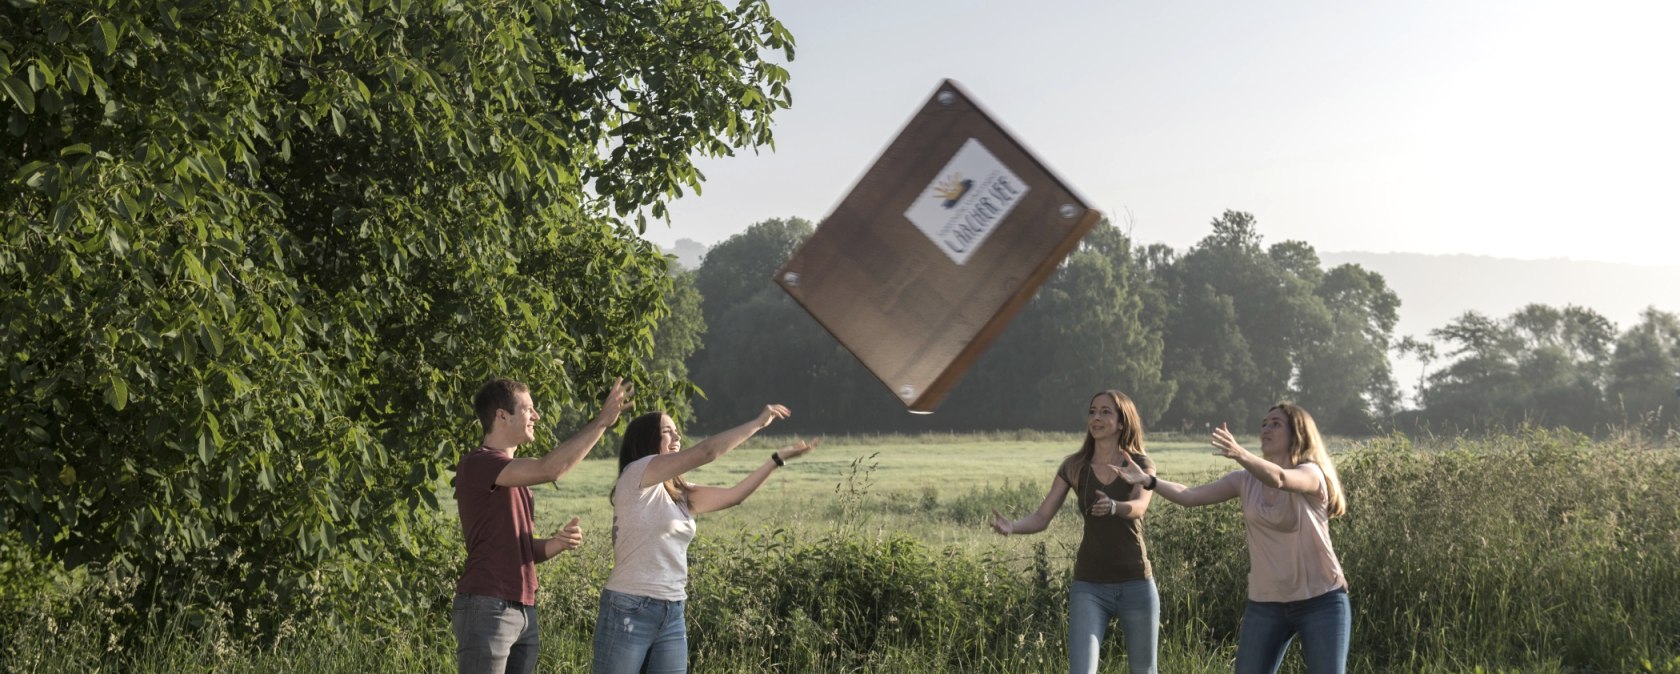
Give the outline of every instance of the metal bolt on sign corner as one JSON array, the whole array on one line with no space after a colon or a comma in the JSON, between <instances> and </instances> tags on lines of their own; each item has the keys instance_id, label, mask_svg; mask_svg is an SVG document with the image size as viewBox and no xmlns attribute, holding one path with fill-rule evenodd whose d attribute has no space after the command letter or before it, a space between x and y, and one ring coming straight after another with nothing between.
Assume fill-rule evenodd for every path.
<instances>
[{"instance_id":1,"label":"metal bolt on sign corner","mask_svg":"<svg viewBox=\"0 0 1680 674\"><path fill-rule=\"evenodd\" d=\"M783 279L786 284L791 287L798 287L800 280L800 275L796 272L788 272L784 274Z\"/></svg>"},{"instance_id":2,"label":"metal bolt on sign corner","mask_svg":"<svg viewBox=\"0 0 1680 674\"><path fill-rule=\"evenodd\" d=\"M913 398L915 394L914 385L906 384L899 389L899 394L902 398L909 399Z\"/></svg>"}]
</instances>

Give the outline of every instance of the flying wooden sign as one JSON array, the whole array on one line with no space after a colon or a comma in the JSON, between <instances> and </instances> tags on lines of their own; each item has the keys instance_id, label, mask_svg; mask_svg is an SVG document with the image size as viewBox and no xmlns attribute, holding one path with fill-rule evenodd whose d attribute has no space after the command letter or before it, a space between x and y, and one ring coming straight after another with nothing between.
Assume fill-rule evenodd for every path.
<instances>
[{"instance_id":1,"label":"flying wooden sign","mask_svg":"<svg viewBox=\"0 0 1680 674\"><path fill-rule=\"evenodd\" d=\"M914 412L932 412L1078 242L1102 216L1004 130L953 81L945 80L835 209L775 275L775 281Z\"/></svg>"}]
</instances>

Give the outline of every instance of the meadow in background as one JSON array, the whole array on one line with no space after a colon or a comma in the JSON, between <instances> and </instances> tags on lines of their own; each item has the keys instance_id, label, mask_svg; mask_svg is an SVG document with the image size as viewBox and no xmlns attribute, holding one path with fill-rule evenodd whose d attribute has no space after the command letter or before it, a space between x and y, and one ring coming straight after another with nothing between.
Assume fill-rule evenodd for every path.
<instances>
[{"instance_id":1,"label":"meadow in background","mask_svg":"<svg viewBox=\"0 0 1680 674\"><path fill-rule=\"evenodd\" d=\"M1066 579L1078 537L1078 518L1064 515L1040 538L999 538L984 526L991 508L1019 514L1038 505L1057 461L1075 448L1077 435L1028 433L833 438L805 461L792 465L742 507L704 518L691 553L691 660L696 672L854 671L1051 672L1064 670ZM1526 430L1482 439L1332 441L1350 498L1349 515L1331 524L1351 587L1355 622L1350 670L1363 672L1636 671L1680 672L1680 445L1632 439L1598 441L1564 431ZM276 672L446 671L453 666L446 605L462 554L454 530L432 532L432 564L399 570L416 593L409 613L333 595L331 578L322 578L321 613L284 624L275 637L257 640L215 612L161 616L128 630L120 624L124 588L83 576L53 579L36 560L7 560L4 669L17 672L176 671ZM1146 538L1162 595L1162 671L1228 671L1244 597L1247 560L1234 504L1192 510L1156 502L1146 518ZM610 566L608 489L615 462L589 460L555 486L536 489L540 530L579 514L587 528L585 547L541 567L544 672L586 669L595 603ZM1172 437L1149 443L1163 475L1194 481L1230 469L1199 441ZM761 438L694 476L701 483L726 483L788 438ZM1103 671L1123 671L1123 657L1105 658ZM1121 650L1112 632L1104 647Z\"/></svg>"}]
</instances>

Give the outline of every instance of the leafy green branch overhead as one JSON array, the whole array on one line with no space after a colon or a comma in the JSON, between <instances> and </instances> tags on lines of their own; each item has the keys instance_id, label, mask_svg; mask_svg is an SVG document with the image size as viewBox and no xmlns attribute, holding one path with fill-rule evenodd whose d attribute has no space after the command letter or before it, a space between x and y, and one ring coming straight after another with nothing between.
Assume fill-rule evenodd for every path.
<instances>
[{"instance_id":1,"label":"leafy green branch overhead","mask_svg":"<svg viewBox=\"0 0 1680 674\"><path fill-rule=\"evenodd\" d=\"M192 575L225 580L229 589L291 597L330 559L374 560L419 545L409 533L427 518L437 480L476 433L467 405L478 382L495 375L529 380L545 413L567 434L616 373L644 381L643 398L687 399L682 374L648 369L671 284L662 255L636 235L648 216L663 217L667 200L701 186L693 159L771 143L770 115L791 104L786 71L769 58L793 58L793 39L762 2L357 0L331 1L13 0L0 9L0 180L4 180L0 283L5 364L0 525L71 564L134 571L166 587Z\"/></svg>"}]
</instances>

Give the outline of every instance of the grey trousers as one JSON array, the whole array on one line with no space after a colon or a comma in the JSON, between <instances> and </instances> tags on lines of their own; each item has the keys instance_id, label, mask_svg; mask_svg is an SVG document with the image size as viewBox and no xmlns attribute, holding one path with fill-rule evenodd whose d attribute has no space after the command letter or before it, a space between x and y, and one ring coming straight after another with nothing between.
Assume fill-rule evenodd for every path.
<instances>
[{"instance_id":1,"label":"grey trousers","mask_svg":"<svg viewBox=\"0 0 1680 674\"><path fill-rule=\"evenodd\" d=\"M535 607L488 596L458 594L454 597L452 612L452 628L457 640L456 660L460 674L531 674L536 668L539 645L539 632Z\"/></svg>"}]
</instances>

